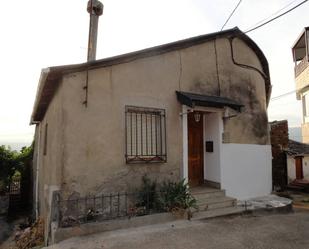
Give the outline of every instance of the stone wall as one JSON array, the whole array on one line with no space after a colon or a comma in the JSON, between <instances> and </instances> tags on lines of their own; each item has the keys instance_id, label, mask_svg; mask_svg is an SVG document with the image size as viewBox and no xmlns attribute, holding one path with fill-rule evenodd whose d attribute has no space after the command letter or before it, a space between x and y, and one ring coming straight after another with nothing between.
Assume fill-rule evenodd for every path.
<instances>
[{"instance_id":1,"label":"stone wall","mask_svg":"<svg viewBox=\"0 0 309 249\"><path fill-rule=\"evenodd\" d=\"M275 121L270 123L271 130L270 134L271 136L272 158L272 166L273 188L275 190L280 189L284 189L287 184L287 160L285 151L288 147L289 136L288 133L288 123L286 119L281 121Z\"/></svg>"}]
</instances>

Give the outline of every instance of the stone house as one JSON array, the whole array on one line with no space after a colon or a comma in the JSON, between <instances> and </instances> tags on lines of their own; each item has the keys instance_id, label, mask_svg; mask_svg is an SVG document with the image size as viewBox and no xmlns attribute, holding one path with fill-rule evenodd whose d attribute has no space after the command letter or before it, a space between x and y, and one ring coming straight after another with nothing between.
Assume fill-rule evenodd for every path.
<instances>
[{"instance_id":1,"label":"stone house","mask_svg":"<svg viewBox=\"0 0 309 249\"><path fill-rule=\"evenodd\" d=\"M179 180L185 178L192 187L206 183L212 186L226 190L227 195L240 199L265 195L271 193L271 150L268 126L267 107L271 92L271 86L267 59L255 42L237 28L199 36L122 55L81 64L51 67L42 70L30 123L35 125L35 153L36 197L38 214L46 218L49 214L53 190L60 190L63 196L68 196L73 192L82 195L132 190L139 186L142 176L146 174L159 182L165 179Z\"/></svg>"}]
</instances>

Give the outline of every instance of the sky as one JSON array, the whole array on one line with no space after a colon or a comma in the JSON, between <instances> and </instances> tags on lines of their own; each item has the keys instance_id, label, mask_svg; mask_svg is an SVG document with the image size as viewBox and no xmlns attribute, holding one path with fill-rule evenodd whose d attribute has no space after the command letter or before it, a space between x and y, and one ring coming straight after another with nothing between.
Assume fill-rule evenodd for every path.
<instances>
[{"instance_id":1,"label":"sky","mask_svg":"<svg viewBox=\"0 0 309 249\"><path fill-rule=\"evenodd\" d=\"M41 69L52 66L86 62L89 21L89 16L86 10L87 0L15 0L13 8L10 1L0 1L0 66L1 70L0 91L0 144L8 144L15 143L30 144L33 139L34 127L29 125L33 105ZM133 51L203 34L219 31L239 0L101 0L104 5L104 12L99 21L97 52L98 59ZM248 34L258 45L262 49L268 60L270 69L271 81L273 86L272 98L295 90L294 74L294 64L292 58L291 47L304 28L309 25L309 2L286 15ZM242 0L241 4L224 29L237 26L244 31L288 5L287 9L301 2L303 0ZM271 100L268 110L269 121L287 119L291 127L300 126L301 122L301 104L293 93L277 100Z\"/></svg>"}]
</instances>

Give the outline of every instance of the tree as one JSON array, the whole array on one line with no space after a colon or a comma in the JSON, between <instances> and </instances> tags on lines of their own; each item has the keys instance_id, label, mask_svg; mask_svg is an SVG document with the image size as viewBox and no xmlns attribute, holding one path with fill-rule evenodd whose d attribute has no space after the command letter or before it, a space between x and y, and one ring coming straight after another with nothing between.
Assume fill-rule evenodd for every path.
<instances>
[{"instance_id":1,"label":"tree","mask_svg":"<svg viewBox=\"0 0 309 249\"><path fill-rule=\"evenodd\" d=\"M29 175L29 173L31 166L33 154L33 142L32 145L28 147L23 147L20 152L15 151L10 149L10 147L3 146L5 145L0 146L0 193L2 193L8 191L9 185L11 181L13 176L18 172L22 175L21 176L25 175Z\"/></svg>"}]
</instances>

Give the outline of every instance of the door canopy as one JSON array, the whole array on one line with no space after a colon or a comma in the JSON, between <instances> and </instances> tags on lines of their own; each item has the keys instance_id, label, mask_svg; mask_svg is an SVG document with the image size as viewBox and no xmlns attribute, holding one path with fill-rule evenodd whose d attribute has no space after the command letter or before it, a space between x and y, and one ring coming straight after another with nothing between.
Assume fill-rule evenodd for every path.
<instances>
[{"instance_id":1,"label":"door canopy","mask_svg":"<svg viewBox=\"0 0 309 249\"><path fill-rule=\"evenodd\" d=\"M243 107L243 105L233 100L223 97L214 96L204 95L193 93L184 92L180 91L176 91L177 98L180 103L187 106L193 108L196 106L210 107L219 108L229 107L239 112L241 112L241 107Z\"/></svg>"}]
</instances>

